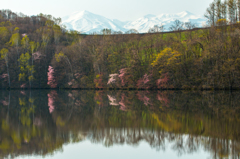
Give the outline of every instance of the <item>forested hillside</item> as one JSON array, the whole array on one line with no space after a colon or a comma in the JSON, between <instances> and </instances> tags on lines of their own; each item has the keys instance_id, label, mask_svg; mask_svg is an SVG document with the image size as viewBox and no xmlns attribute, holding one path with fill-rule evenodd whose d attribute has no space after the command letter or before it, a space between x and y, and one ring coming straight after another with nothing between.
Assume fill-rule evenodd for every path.
<instances>
[{"instance_id":1,"label":"forested hillside","mask_svg":"<svg viewBox=\"0 0 240 159\"><path fill-rule=\"evenodd\" d=\"M8 10L2 10L0 13L0 42L1 64L0 62L1 87L6 88L6 87L17 88L48 88L47 82L48 82L47 74L49 66L56 52L58 52L64 47L71 44L78 38L78 33L73 31L69 32L59 26L61 19L59 18L55 18L50 15L45 15L41 14L37 16L33 16L29 17L22 14L16 14Z\"/></svg>"},{"instance_id":2,"label":"forested hillside","mask_svg":"<svg viewBox=\"0 0 240 159\"><path fill-rule=\"evenodd\" d=\"M210 89L214 88L223 89L235 89L240 87L240 24L238 20L240 17L239 1L232 0L222 3L218 0L215 0L207 10L206 15L209 21L209 27L198 29L193 29L193 24L185 24L185 30L183 30L183 23L177 20L171 28L174 32L168 33L134 34L128 34L110 35L106 32L102 35L82 35L72 31L67 31L63 28L59 26L61 19L41 14L37 16L28 17L23 15L17 15L9 11L0 11L0 37L1 63L0 68L1 80L1 88L108 88L128 88L161 89Z\"/></svg>"}]
</instances>

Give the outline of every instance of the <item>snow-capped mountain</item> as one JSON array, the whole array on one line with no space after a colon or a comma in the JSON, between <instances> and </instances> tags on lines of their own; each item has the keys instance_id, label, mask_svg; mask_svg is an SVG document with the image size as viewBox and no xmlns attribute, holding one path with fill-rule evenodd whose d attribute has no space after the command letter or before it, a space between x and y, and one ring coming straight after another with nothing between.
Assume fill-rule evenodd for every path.
<instances>
[{"instance_id":1,"label":"snow-capped mountain","mask_svg":"<svg viewBox=\"0 0 240 159\"><path fill-rule=\"evenodd\" d=\"M143 33L148 32L149 28L151 28L155 25L164 25L164 31L168 31L170 26L171 26L176 19L181 21L182 22L191 22L199 27L203 26L202 25L206 20L201 16L197 16L187 11L175 14L161 14L156 16L156 15L149 14L134 21L130 22L123 22L116 19L112 20L96 14L86 11L82 11L80 12L76 12L68 16L62 18L62 24L66 26L68 30L75 30L79 31L83 33L90 33L99 32L103 29L107 28L112 30L115 31L120 31L125 32L128 30L132 29L136 29L138 32Z\"/></svg>"},{"instance_id":2,"label":"snow-capped mountain","mask_svg":"<svg viewBox=\"0 0 240 159\"><path fill-rule=\"evenodd\" d=\"M125 32L127 30L124 28L123 27L126 23L120 21L115 19L113 20L111 20L102 16L86 11L82 11L80 12L76 12L72 14L62 18L62 24L66 26L68 30L75 30L79 31L83 33L92 33L102 31L100 30L107 28L116 31L121 31Z\"/></svg>"},{"instance_id":3,"label":"snow-capped mountain","mask_svg":"<svg viewBox=\"0 0 240 159\"><path fill-rule=\"evenodd\" d=\"M180 13L174 14L161 14L156 16L150 14L136 20L128 23L123 27L127 29L131 29L133 28L137 30L142 33L147 32L148 32L149 28L151 28L155 25L164 25L164 30L167 31L168 31L170 26L173 25L174 21L177 20L181 21L182 22L190 22L200 27L202 26L202 23L206 21L203 17L199 16L197 16L189 12L185 11Z\"/></svg>"}]
</instances>

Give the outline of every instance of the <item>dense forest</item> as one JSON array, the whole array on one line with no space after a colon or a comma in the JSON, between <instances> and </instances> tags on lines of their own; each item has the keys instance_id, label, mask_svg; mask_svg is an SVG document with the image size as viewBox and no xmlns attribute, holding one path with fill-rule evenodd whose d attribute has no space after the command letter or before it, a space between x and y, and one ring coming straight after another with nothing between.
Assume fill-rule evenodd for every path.
<instances>
[{"instance_id":1,"label":"dense forest","mask_svg":"<svg viewBox=\"0 0 240 159\"><path fill-rule=\"evenodd\" d=\"M1 88L114 88L127 89L131 88L144 89L239 89L240 83L240 5L240 0L230 0L223 2L220 0L215 0L206 11L205 17L209 20L205 28L195 28L194 24L181 22L177 20L169 29L173 32L154 32L154 28L150 29L154 33L138 34L131 32L128 34L111 34L111 31L105 30L102 35L83 35L76 31L68 31L62 26L60 18L55 18L50 15L41 14L29 17L22 14L17 14L7 10L0 11L0 50L1 54L0 73Z\"/></svg>"}]
</instances>

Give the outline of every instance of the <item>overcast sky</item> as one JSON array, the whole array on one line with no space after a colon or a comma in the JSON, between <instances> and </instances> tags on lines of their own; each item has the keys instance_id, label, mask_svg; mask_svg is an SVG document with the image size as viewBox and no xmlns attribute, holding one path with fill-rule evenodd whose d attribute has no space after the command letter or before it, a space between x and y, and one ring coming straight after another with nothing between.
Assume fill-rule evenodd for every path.
<instances>
[{"instance_id":1,"label":"overcast sky","mask_svg":"<svg viewBox=\"0 0 240 159\"><path fill-rule=\"evenodd\" d=\"M131 20L135 20L147 14L153 14L157 15L163 13L177 13L183 11L188 11L193 13L197 15L203 15L206 9L213 0L1 0L0 5L1 9L9 9L15 12L21 12L27 15L35 15L40 13L53 15L55 17L62 17L70 14L73 12L85 10L89 11L93 13L101 15L111 19L116 19L124 21Z\"/></svg>"}]
</instances>

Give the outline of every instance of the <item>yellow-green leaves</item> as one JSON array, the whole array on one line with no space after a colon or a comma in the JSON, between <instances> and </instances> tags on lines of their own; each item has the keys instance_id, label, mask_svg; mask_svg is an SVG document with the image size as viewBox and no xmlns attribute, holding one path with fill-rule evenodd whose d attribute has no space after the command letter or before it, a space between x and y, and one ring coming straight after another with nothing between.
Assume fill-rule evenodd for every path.
<instances>
[{"instance_id":1,"label":"yellow-green leaves","mask_svg":"<svg viewBox=\"0 0 240 159\"><path fill-rule=\"evenodd\" d=\"M6 60L7 63L7 58L8 60L7 55L9 51L7 50L9 49L3 48L0 52L1 56L1 60L2 59Z\"/></svg>"},{"instance_id":2,"label":"yellow-green leaves","mask_svg":"<svg viewBox=\"0 0 240 159\"><path fill-rule=\"evenodd\" d=\"M23 37L21 41L21 45L22 45L24 49L28 48L29 43L29 39L27 35Z\"/></svg>"},{"instance_id":3,"label":"yellow-green leaves","mask_svg":"<svg viewBox=\"0 0 240 159\"><path fill-rule=\"evenodd\" d=\"M217 20L216 24L219 26L227 25L228 21L225 19L220 19L218 20Z\"/></svg>"},{"instance_id":4,"label":"yellow-green leaves","mask_svg":"<svg viewBox=\"0 0 240 159\"><path fill-rule=\"evenodd\" d=\"M10 147L10 143L7 139L3 139L3 140L0 145L0 149L3 150L8 150Z\"/></svg>"},{"instance_id":5,"label":"yellow-green leaves","mask_svg":"<svg viewBox=\"0 0 240 159\"><path fill-rule=\"evenodd\" d=\"M3 40L8 36L9 32L7 28L5 27L0 27L0 34L1 40Z\"/></svg>"},{"instance_id":6,"label":"yellow-green leaves","mask_svg":"<svg viewBox=\"0 0 240 159\"><path fill-rule=\"evenodd\" d=\"M56 61L59 62L62 60L60 59L65 57L65 56L63 52L59 52L61 53L55 54Z\"/></svg>"},{"instance_id":7,"label":"yellow-green leaves","mask_svg":"<svg viewBox=\"0 0 240 159\"><path fill-rule=\"evenodd\" d=\"M54 40L57 45L59 43L60 35L62 34L60 26L56 25L53 26L54 36Z\"/></svg>"},{"instance_id":8,"label":"yellow-green leaves","mask_svg":"<svg viewBox=\"0 0 240 159\"><path fill-rule=\"evenodd\" d=\"M12 35L9 42L11 46L18 46L20 40L20 36L19 33L16 33Z\"/></svg>"},{"instance_id":9,"label":"yellow-green leaves","mask_svg":"<svg viewBox=\"0 0 240 159\"><path fill-rule=\"evenodd\" d=\"M172 49L167 47L158 54L155 61L152 62L154 63L150 64L155 67L157 66L159 69L159 73L162 73L166 71L165 69L171 67L176 66L180 63L181 57L181 53L177 52L179 51L172 50Z\"/></svg>"},{"instance_id":10,"label":"yellow-green leaves","mask_svg":"<svg viewBox=\"0 0 240 159\"><path fill-rule=\"evenodd\" d=\"M28 62L30 58L30 57L29 53L24 53L26 54L21 54L20 59L19 58L20 65L26 66L27 64L28 66Z\"/></svg>"},{"instance_id":11,"label":"yellow-green leaves","mask_svg":"<svg viewBox=\"0 0 240 159\"><path fill-rule=\"evenodd\" d=\"M20 67L19 65L21 73L19 75L19 81L25 81L27 74L31 73L29 72L34 72L34 66L30 66L29 63L29 59L32 57L28 54L30 53L24 53L26 54L21 54L20 58L19 59ZM29 81L33 80L33 79L32 75L28 77Z\"/></svg>"},{"instance_id":12,"label":"yellow-green leaves","mask_svg":"<svg viewBox=\"0 0 240 159\"><path fill-rule=\"evenodd\" d=\"M19 81L24 81L25 79L25 75L26 77L25 73L20 73L19 76Z\"/></svg>"},{"instance_id":13,"label":"yellow-green leaves","mask_svg":"<svg viewBox=\"0 0 240 159\"><path fill-rule=\"evenodd\" d=\"M55 24L54 23L52 20L47 20L45 23L46 26L51 27Z\"/></svg>"},{"instance_id":14,"label":"yellow-green leaves","mask_svg":"<svg viewBox=\"0 0 240 159\"><path fill-rule=\"evenodd\" d=\"M43 34L42 37L43 43L42 41L42 46L45 47L46 47L48 43L50 38L49 37L47 34Z\"/></svg>"},{"instance_id":15,"label":"yellow-green leaves","mask_svg":"<svg viewBox=\"0 0 240 159\"><path fill-rule=\"evenodd\" d=\"M172 49L167 47L168 48L166 48L158 54L155 61L152 61L154 62L150 65L154 66L158 65L162 65L167 64L165 65L173 64L177 64L174 62L177 62L177 59L178 61L181 55L182 54L177 51L173 50Z\"/></svg>"},{"instance_id":16,"label":"yellow-green leaves","mask_svg":"<svg viewBox=\"0 0 240 159\"><path fill-rule=\"evenodd\" d=\"M172 51L169 58L168 57L167 63L168 65L172 64L176 65L179 64L181 55L182 54L177 51Z\"/></svg>"},{"instance_id":17,"label":"yellow-green leaves","mask_svg":"<svg viewBox=\"0 0 240 159\"><path fill-rule=\"evenodd\" d=\"M37 44L33 41L32 41L29 43L31 52L32 54L36 48Z\"/></svg>"},{"instance_id":18,"label":"yellow-green leaves","mask_svg":"<svg viewBox=\"0 0 240 159\"><path fill-rule=\"evenodd\" d=\"M47 46L50 39L51 31L50 29L45 29L43 30L42 31L42 39L43 43L42 41L42 46L45 47Z\"/></svg>"},{"instance_id":19,"label":"yellow-green leaves","mask_svg":"<svg viewBox=\"0 0 240 159\"><path fill-rule=\"evenodd\" d=\"M14 31L18 33L19 29L17 26L14 30Z\"/></svg>"}]
</instances>

